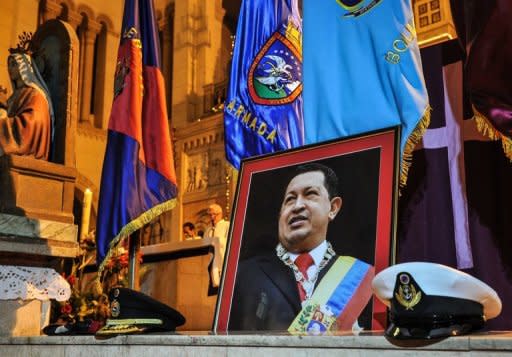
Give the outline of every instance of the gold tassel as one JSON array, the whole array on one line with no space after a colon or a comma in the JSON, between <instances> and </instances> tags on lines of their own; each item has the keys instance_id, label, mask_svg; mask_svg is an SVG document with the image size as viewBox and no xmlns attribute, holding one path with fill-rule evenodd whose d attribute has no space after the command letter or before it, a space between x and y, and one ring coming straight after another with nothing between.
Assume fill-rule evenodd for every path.
<instances>
[{"instance_id":1,"label":"gold tassel","mask_svg":"<svg viewBox=\"0 0 512 357\"><path fill-rule=\"evenodd\" d=\"M483 135L494 141L501 140L503 149L506 156L512 162L512 139L504 135L494 127L488 119L473 106L474 117L477 125L477 130Z\"/></svg>"},{"instance_id":2,"label":"gold tassel","mask_svg":"<svg viewBox=\"0 0 512 357\"><path fill-rule=\"evenodd\" d=\"M112 240L109 245L109 249L107 254L98 269L96 280L96 287L100 293L103 292L101 280L102 274L108 261L113 257L115 249L114 248L122 241L131 234L145 225L149 223L155 218L163 213L172 209L176 206L176 199L172 199L162 203L145 212L124 226L121 230Z\"/></svg>"},{"instance_id":3,"label":"gold tassel","mask_svg":"<svg viewBox=\"0 0 512 357\"><path fill-rule=\"evenodd\" d=\"M412 153L414 149L418 143L421 139L428 127L430 123L431 113L432 108L428 105L416 127L411 134L407 140L405 145L404 150L402 157L400 169L400 189L404 187L407 182L408 172L410 167L412 163Z\"/></svg>"}]
</instances>

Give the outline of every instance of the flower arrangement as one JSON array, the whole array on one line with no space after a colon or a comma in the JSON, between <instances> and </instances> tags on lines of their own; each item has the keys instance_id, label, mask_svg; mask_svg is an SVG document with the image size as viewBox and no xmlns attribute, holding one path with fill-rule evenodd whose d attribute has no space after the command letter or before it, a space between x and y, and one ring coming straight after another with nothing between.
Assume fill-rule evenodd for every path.
<instances>
[{"instance_id":1,"label":"flower arrangement","mask_svg":"<svg viewBox=\"0 0 512 357\"><path fill-rule=\"evenodd\" d=\"M70 273L62 273L63 277L67 280L71 288L71 295L68 301L62 302L52 301L52 317L56 324L61 325L68 325L86 321L90 321L93 326L90 332L93 333L103 325L109 315L109 306L108 297L96 289L93 278L89 278L85 273L85 268L94 262L96 249L94 232L91 232L80 241L80 254L73 260ZM88 329L84 333L88 332L89 328Z\"/></svg>"},{"instance_id":2,"label":"flower arrangement","mask_svg":"<svg viewBox=\"0 0 512 357\"><path fill-rule=\"evenodd\" d=\"M129 286L127 271L128 273L129 259L128 250L126 246L121 245L121 246L117 248L116 254L109 260L106 266L104 273L104 284L110 287L118 286L125 287ZM139 252L138 260L140 265L142 262L142 253ZM139 274L144 274L146 271L142 267L139 271Z\"/></svg>"},{"instance_id":3,"label":"flower arrangement","mask_svg":"<svg viewBox=\"0 0 512 357\"><path fill-rule=\"evenodd\" d=\"M95 234L93 230L80 241L80 253L73 261L69 274L61 273L70 285L71 289L71 296L67 302L52 301L52 320L58 325L74 326L72 333L94 333L103 326L110 313L108 296L99 290L109 291L112 287L120 286L124 287L128 286L127 274L129 262L128 251L126 247L122 245L118 247L116 253L109 261L105 270L102 285L103 289L98 289L95 272L86 274L86 268L95 263L96 253ZM144 274L145 270L141 268L139 273ZM140 254L138 262L142 263L142 258Z\"/></svg>"}]
</instances>

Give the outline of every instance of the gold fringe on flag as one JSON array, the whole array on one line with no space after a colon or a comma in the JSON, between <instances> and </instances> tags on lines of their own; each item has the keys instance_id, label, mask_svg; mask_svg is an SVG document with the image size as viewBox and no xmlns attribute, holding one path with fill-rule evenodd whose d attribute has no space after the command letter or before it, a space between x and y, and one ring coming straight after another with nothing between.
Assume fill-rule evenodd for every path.
<instances>
[{"instance_id":1,"label":"gold fringe on flag","mask_svg":"<svg viewBox=\"0 0 512 357\"><path fill-rule=\"evenodd\" d=\"M127 237L147 224L160 215L172 209L176 206L176 200L175 198L157 205L142 214L141 215L124 226L116 236L112 240L109 245L109 249L107 254L98 269L96 280L96 287L98 292L101 293L103 292L101 280L102 274L109 260L113 257L116 246Z\"/></svg>"},{"instance_id":2,"label":"gold fringe on flag","mask_svg":"<svg viewBox=\"0 0 512 357\"><path fill-rule=\"evenodd\" d=\"M408 172L410 167L412 163L412 153L414 149L418 143L421 139L428 127L430 123L431 113L432 108L428 105L416 127L411 134L407 140L405 145L400 167L400 174L399 183L400 189L404 187L407 182Z\"/></svg>"},{"instance_id":3,"label":"gold fringe on flag","mask_svg":"<svg viewBox=\"0 0 512 357\"><path fill-rule=\"evenodd\" d=\"M473 106L474 118L476 122L477 126L477 130L483 135L494 141L501 140L503 149L506 156L512 162L512 139L504 135L494 127L487 117L481 113Z\"/></svg>"}]
</instances>

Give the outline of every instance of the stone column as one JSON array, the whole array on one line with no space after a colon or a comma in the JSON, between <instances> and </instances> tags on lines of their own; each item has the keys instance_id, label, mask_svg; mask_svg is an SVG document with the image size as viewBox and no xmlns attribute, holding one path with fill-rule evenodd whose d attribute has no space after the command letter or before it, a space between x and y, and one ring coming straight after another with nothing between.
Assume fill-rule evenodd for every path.
<instances>
[{"instance_id":1,"label":"stone column","mask_svg":"<svg viewBox=\"0 0 512 357\"><path fill-rule=\"evenodd\" d=\"M48 0L45 5L45 7L43 11L43 22L45 22L49 20L57 18L61 13L62 11L62 6L58 3L54 1L50 0Z\"/></svg>"},{"instance_id":2,"label":"stone column","mask_svg":"<svg viewBox=\"0 0 512 357\"><path fill-rule=\"evenodd\" d=\"M90 123L90 109L92 90L92 85L94 57L94 46L96 38L101 29L101 24L90 19L88 19L87 27L85 31L84 38L83 52L83 67L81 87L81 102L79 119L80 123Z\"/></svg>"},{"instance_id":3,"label":"stone column","mask_svg":"<svg viewBox=\"0 0 512 357\"><path fill-rule=\"evenodd\" d=\"M117 52L120 40L119 34L107 29L106 34L105 53L99 55L105 56L104 65L104 74L97 74L103 76L103 80L99 79L96 83L103 87L95 94L101 96L95 104L95 116L96 124L99 125L101 119L101 124L100 128L104 129L108 127L109 116L111 111L112 104L114 97L113 83L115 75L117 60Z\"/></svg>"},{"instance_id":4,"label":"stone column","mask_svg":"<svg viewBox=\"0 0 512 357\"><path fill-rule=\"evenodd\" d=\"M64 20L67 22L72 26L75 31L79 28L78 27L82 22L83 18L81 14L77 12L72 10L68 10L68 14L66 19Z\"/></svg>"},{"instance_id":5,"label":"stone column","mask_svg":"<svg viewBox=\"0 0 512 357\"><path fill-rule=\"evenodd\" d=\"M162 74L164 78L165 84L167 105L167 109L170 117L172 100L172 80L171 82L172 74L173 38L172 23L172 18L166 18L162 23L160 27L162 31L163 36L163 43L161 44L162 58Z\"/></svg>"},{"instance_id":6,"label":"stone column","mask_svg":"<svg viewBox=\"0 0 512 357\"><path fill-rule=\"evenodd\" d=\"M79 42L79 49L78 56L79 54L78 69L78 82L77 105L80 109L81 99L81 87L80 83L82 83L83 60L82 59L83 49L82 49L84 42L84 38L83 34L78 32L78 30L81 25L83 21L83 16L77 12L72 10L68 10L67 18L64 20L71 25L77 34Z\"/></svg>"}]
</instances>

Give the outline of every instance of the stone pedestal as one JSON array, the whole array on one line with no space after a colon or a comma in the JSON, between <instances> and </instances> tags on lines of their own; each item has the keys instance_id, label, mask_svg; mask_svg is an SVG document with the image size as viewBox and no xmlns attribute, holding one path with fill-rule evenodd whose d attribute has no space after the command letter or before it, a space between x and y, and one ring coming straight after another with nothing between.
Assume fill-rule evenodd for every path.
<instances>
[{"instance_id":1,"label":"stone pedestal","mask_svg":"<svg viewBox=\"0 0 512 357\"><path fill-rule=\"evenodd\" d=\"M164 357L171 356L219 356L254 357L258 356L273 357L289 356L308 357L342 357L365 356L383 357L412 356L416 357L461 356L509 356L512 349L512 333L503 332L485 333L429 341L421 340L400 342L387 339L379 332L356 336L349 334L337 336L307 336L273 335L261 333L245 334L213 335L208 332L196 333L128 335L119 336L101 341L92 336L73 336L0 338L0 350L2 355L15 357L36 356L121 356L125 357L138 356Z\"/></svg>"},{"instance_id":2,"label":"stone pedestal","mask_svg":"<svg viewBox=\"0 0 512 357\"><path fill-rule=\"evenodd\" d=\"M72 258L76 257L78 253L77 232L78 229L76 225L72 224L40 219L36 219L0 213L0 264L7 265L37 266L44 267L53 267L52 260L62 258Z\"/></svg>"},{"instance_id":3,"label":"stone pedestal","mask_svg":"<svg viewBox=\"0 0 512 357\"><path fill-rule=\"evenodd\" d=\"M28 301L17 300L0 300L0 336L39 336L43 327L49 325L51 301L30 300Z\"/></svg>"},{"instance_id":4,"label":"stone pedestal","mask_svg":"<svg viewBox=\"0 0 512 357\"><path fill-rule=\"evenodd\" d=\"M72 224L53 221L35 219L5 214L0 214L0 265L7 265L58 268L62 258L75 258L78 252L77 233L77 226ZM0 300L0 336L39 336L43 327L49 324L50 310L50 301L30 300Z\"/></svg>"},{"instance_id":5,"label":"stone pedestal","mask_svg":"<svg viewBox=\"0 0 512 357\"><path fill-rule=\"evenodd\" d=\"M33 218L50 220L67 223L73 223L73 199L76 176L76 169L74 168L28 157L11 155L13 156L0 156L0 209L0 213L4 213Z\"/></svg>"},{"instance_id":6,"label":"stone pedestal","mask_svg":"<svg viewBox=\"0 0 512 357\"><path fill-rule=\"evenodd\" d=\"M31 218L0 213L0 265L9 265L33 267L59 268L62 258L74 258L78 254L77 231L77 226L71 223L65 223L57 221ZM50 310L50 301L30 300L23 300L0 300L0 336L39 336L43 327L49 324Z\"/></svg>"}]
</instances>

